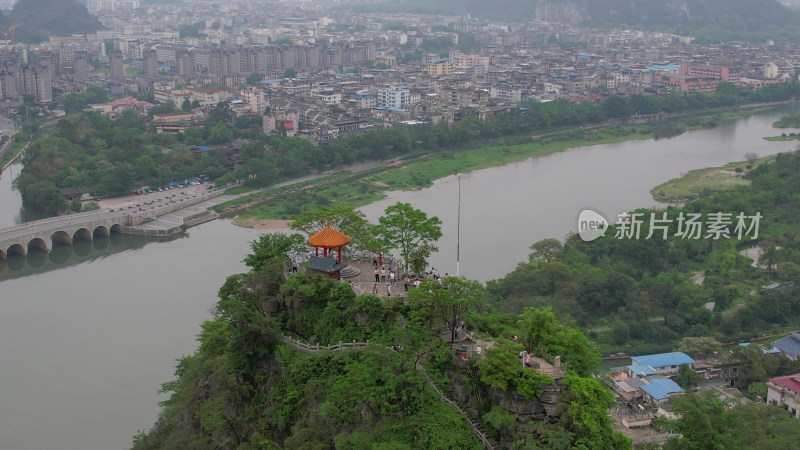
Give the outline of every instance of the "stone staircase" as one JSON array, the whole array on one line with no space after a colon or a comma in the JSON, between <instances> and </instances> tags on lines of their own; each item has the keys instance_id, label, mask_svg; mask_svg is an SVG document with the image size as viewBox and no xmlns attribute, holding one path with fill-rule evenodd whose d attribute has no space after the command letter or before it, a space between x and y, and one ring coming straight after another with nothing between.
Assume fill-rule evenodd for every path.
<instances>
[{"instance_id":1,"label":"stone staircase","mask_svg":"<svg viewBox=\"0 0 800 450\"><path fill-rule=\"evenodd\" d=\"M341 278L352 278L357 276L362 272L357 267L350 265L348 265L341 269L340 274Z\"/></svg>"}]
</instances>

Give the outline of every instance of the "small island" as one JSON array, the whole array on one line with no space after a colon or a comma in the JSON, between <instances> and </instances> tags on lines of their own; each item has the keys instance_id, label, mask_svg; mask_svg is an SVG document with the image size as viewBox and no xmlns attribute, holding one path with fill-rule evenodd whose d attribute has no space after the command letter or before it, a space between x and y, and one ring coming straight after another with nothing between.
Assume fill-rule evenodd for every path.
<instances>
[{"instance_id":1,"label":"small island","mask_svg":"<svg viewBox=\"0 0 800 450\"><path fill-rule=\"evenodd\" d=\"M751 184L745 176L749 170L760 165L774 160L774 155L760 158L755 153L748 153L744 155L746 161L733 162L721 167L705 168L691 171L657 186L650 191L655 200L668 203L682 203L695 200L699 198L706 197L715 192L733 189L737 186Z\"/></svg>"},{"instance_id":2,"label":"small island","mask_svg":"<svg viewBox=\"0 0 800 450\"><path fill-rule=\"evenodd\" d=\"M800 128L800 112L796 113L786 116L782 117L780 120L773 123L773 127L778 128Z\"/></svg>"}]
</instances>

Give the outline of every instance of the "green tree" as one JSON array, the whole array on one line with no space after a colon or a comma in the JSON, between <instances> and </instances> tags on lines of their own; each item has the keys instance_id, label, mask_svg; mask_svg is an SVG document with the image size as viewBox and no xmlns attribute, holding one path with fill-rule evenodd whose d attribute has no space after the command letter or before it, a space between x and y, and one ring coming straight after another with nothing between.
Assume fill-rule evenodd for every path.
<instances>
[{"instance_id":1,"label":"green tree","mask_svg":"<svg viewBox=\"0 0 800 450\"><path fill-rule=\"evenodd\" d=\"M677 396L672 399L673 410L681 417L675 424L676 431L680 433L681 437L672 442L668 443L667 448L694 448L703 449L708 448L715 449L741 448L739 440L736 435L735 423L730 415L726 413L725 404L711 391L706 391L696 395L689 394Z\"/></svg>"},{"instance_id":2,"label":"green tree","mask_svg":"<svg viewBox=\"0 0 800 450\"><path fill-rule=\"evenodd\" d=\"M247 84L253 86L259 86L263 78L260 73L253 72L247 76L246 81Z\"/></svg>"},{"instance_id":3,"label":"green tree","mask_svg":"<svg viewBox=\"0 0 800 450\"><path fill-rule=\"evenodd\" d=\"M300 231L310 236L318 232L329 224L334 228L349 236L351 240L349 247L355 251L367 250L373 239L370 226L363 213L347 206L336 206L332 207L305 211L293 219L290 229Z\"/></svg>"},{"instance_id":4,"label":"green tree","mask_svg":"<svg viewBox=\"0 0 800 450\"><path fill-rule=\"evenodd\" d=\"M679 372L674 381L684 389L690 389L695 388L701 379L701 375L696 372L687 364L682 364L679 368Z\"/></svg>"},{"instance_id":5,"label":"green tree","mask_svg":"<svg viewBox=\"0 0 800 450\"><path fill-rule=\"evenodd\" d=\"M566 406L562 418L565 428L575 434L574 448L589 449L631 449L632 445L629 439L614 431L611 420L607 412L613 401L613 393L602 386L598 380L593 378L582 378L573 374L569 374L562 380L566 390L563 400Z\"/></svg>"},{"instance_id":6,"label":"green tree","mask_svg":"<svg viewBox=\"0 0 800 450\"><path fill-rule=\"evenodd\" d=\"M264 233L256 240L251 242L251 253L247 255L243 262L254 271L258 271L265 267L272 262L277 261L283 262L289 260L291 254L303 251L306 247L305 240L302 235L296 233L289 235L278 233Z\"/></svg>"},{"instance_id":7,"label":"green tree","mask_svg":"<svg viewBox=\"0 0 800 450\"><path fill-rule=\"evenodd\" d=\"M181 105L181 109L184 111L189 111L192 109L192 105L188 97L186 98L185 98Z\"/></svg>"},{"instance_id":8,"label":"green tree","mask_svg":"<svg viewBox=\"0 0 800 450\"><path fill-rule=\"evenodd\" d=\"M438 250L432 244L442 236L441 227L441 220L435 216L429 217L422 211L415 209L408 203L397 203L386 208L385 215L379 218L379 224L375 226L374 232L381 240L385 248L399 248L407 271L409 262L415 251L421 247L427 246L433 250Z\"/></svg>"},{"instance_id":9,"label":"green tree","mask_svg":"<svg viewBox=\"0 0 800 450\"><path fill-rule=\"evenodd\" d=\"M81 201L78 199L73 199L69 204L69 208L72 212L76 212L76 213L81 211L82 205Z\"/></svg>"},{"instance_id":10,"label":"green tree","mask_svg":"<svg viewBox=\"0 0 800 450\"><path fill-rule=\"evenodd\" d=\"M548 238L539 241L531 245L530 249L532 252L529 256L529 261L534 261L543 260L549 263L558 256L558 255L563 249L563 245L559 240L552 238Z\"/></svg>"},{"instance_id":11,"label":"green tree","mask_svg":"<svg viewBox=\"0 0 800 450\"><path fill-rule=\"evenodd\" d=\"M526 308L524 313L519 318L518 327L533 354L559 356L565 361L567 368L582 376L588 376L601 360L600 354L595 344L588 340L579 330L566 326L559 321L553 308L548 306L547 308Z\"/></svg>"},{"instance_id":12,"label":"green tree","mask_svg":"<svg viewBox=\"0 0 800 450\"><path fill-rule=\"evenodd\" d=\"M500 338L495 341L495 345L485 350L485 357L478 361L477 365L479 370L481 382L493 388L503 391L507 391L513 387L516 380L520 377L521 365L518 355L523 349L521 344L513 343L507 339Z\"/></svg>"},{"instance_id":13,"label":"green tree","mask_svg":"<svg viewBox=\"0 0 800 450\"><path fill-rule=\"evenodd\" d=\"M634 113L633 109L627 100L618 96L610 96L601 106L601 107L606 117L611 118L627 119Z\"/></svg>"},{"instance_id":14,"label":"green tree","mask_svg":"<svg viewBox=\"0 0 800 450\"><path fill-rule=\"evenodd\" d=\"M227 143L232 141L234 136L233 131L230 127L223 122L220 121L215 125L211 128L208 141L213 144L220 144Z\"/></svg>"},{"instance_id":15,"label":"green tree","mask_svg":"<svg viewBox=\"0 0 800 450\"><path fill-rule=\"evenodd\" d=\"M708 336L704 336L702 337L686 337L680 340L678 347L678 350L687 354L694 358L704 358L720 352L721 350L721 345L715 338Z\"/></svg>"},{"instance_id":16,"label":"green tree","mask_svg":"<svg viewBox=\"0 0 800 450\"><path fill-rule=\"evenodd\" d=\"M296 78L297 74L296 70L292 68L287 68L289 69L286 69L283 75L283 78L290 79Z\"/></svg>"},{"instance_id":17,"label":"green tree","mask_svg":"<svg viewBox=\"0 0 800 450\"><path fill-rule=\"evenodd\" d=\"M448 276L438 280L428 280L422 283L419 288L410 290L408 294L407 301L417 315L423 318L433 330L438 330L442 325L448 331L450 343L455 342L455 332L470 314L485 301L486 291L479 282L461 277Z\"/></svg>"}]
</instances>

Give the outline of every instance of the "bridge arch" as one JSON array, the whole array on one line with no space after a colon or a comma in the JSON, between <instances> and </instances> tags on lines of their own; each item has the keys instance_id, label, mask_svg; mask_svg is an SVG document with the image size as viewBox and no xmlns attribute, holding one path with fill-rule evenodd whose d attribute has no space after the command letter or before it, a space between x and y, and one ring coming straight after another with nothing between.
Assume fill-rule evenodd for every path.
<instances>
[{"instance_id":1,"label":"bridge arch","mask_svg":"<svg viewBox=\"0 0 800 450\"><path fill-rule=\"evenodd\" d=\"M6 252L4 249L0 248L0 260L5 260L7 259Z\"/></svg>"},{"instance_id":2,"label":"bridge arch","mask_svg":"<svg viewBox=\"0 0 800 450\"><path fill-rule=\"evenodd\" d=\"M93 231L93 236L108 237L110 236L110 233L109 228L101 225L96 227Z\"/></svg>"},{"instance_id":3,"label":"bridge arch","mask_svg":"<svg viewBox=\"0 0 800 450\"><path fill-rule=\"evenodd\" d=\"M27 251L26 247L20 244L12 244L7 250L7 255L11 255L14 254L22 256L26 255Z\"/></svg>"},{"instance_id":4,"label":"bridge arch","mask_svg":"<svg viewBox=\"0 0 800 450\"><path fill-rule=\"evenodd\" d=\"M30 252L31 249L38 249L47 252L48 250L47 244L44 239L40 238L35 238L28 242L28 251Z\"/></svg>"},{"instance_id":5,"label":"bridge arch","mask_svg":"<svg viewBox=\"0 0 800 450\"><path fill-rule=\"evenodd\" d=\"M80 228L74 232L73 235L73 242L76 240L86 240L90 241L93 240L93 235L91 231L89 229L85 228Z\"/></svg>"},{"instance_id":6,"label":"bridge arch","mask_svg":"<svg viewBox=\"0 0 800 450\"><path fill-rule=\"evenodd\" d=\"M53 247L57 243L67 245L72 245L73 241L73 237L68 233L64 231L57 231L51 235L50 240Z\"/></svg>"},{"instance_id":7,"label":"bridge arch","mask_svg":"<svg viewBox=\"0 0 800 450\"><path fill-rule=\"evenodd\" d=\"M110 234L121 234L122 230L122 226L119 224L112 224L109 230L110 232Z\"/></svg>"}]
</instances>

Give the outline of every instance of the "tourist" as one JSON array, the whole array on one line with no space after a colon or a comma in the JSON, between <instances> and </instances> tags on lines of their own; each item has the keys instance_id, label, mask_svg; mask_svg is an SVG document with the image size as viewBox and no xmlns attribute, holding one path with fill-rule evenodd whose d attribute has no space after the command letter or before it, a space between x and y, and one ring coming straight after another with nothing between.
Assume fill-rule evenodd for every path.
<instances>
[{"instance_id":1,"label":"tourist","mask_svg":"<svg viewBox=\"0 0 800 450\"><path fill-rule=\"evenodd\" d=\"M298 269L298 265L297 261L293 259L292 262L292 273L297 273Z\"/></svg>"},{"instance_id":2,"label":"tourist","mask_svg":"<svg viewBox=\"0 0 800 450\"><path fill-rule=\"evenodd\" d=\"M377 295L378 293L378 288L377 284L374 284L373 289L373 294Z\"/></svg>"},{"instance_id":3,"label":"tourist","mask_svg":"<svg viewBox=\"0 0 800 450\"><path fill-rule=\"evenodd\" d=\"M384 267L382 266L381 265L380 274L380 281L382 282L386 282L386 271Z\"/></svg>"},{"instance_id":4,"label":"tourist","mask_svg":"<svg viewBox=\"0 0 800 450\"><path fill-rule=\"evenodd\" d=\"M393 267L395 263L395 261L393 255L390 254L389 257L389 265Z\"/></svg>"},{"instance_id":5,"label":"tourist","mask_svg":"<svg viewBox=\"0 0 800 450\"><path fill-rule=\"evenodd\" d=\"M378 265L378 258L376 253L374 251L372 254L373 265L377 267Z\"/></svg>"},{"instance_id":6,"label":"tourist","mask_svg":"<svg viewBox=\"0 0 800 450\"><path fill-rule=\"evenodd\" d=\"M404 284L404 289L407 293L408 289L409 281L409 277L407 276L405 276L403 280Z\"/></svg>"},{"instance_id":7,"label":"tourist","mask_svg":"<svg viewBox=\"0 0 800 450\"><path fill-rule=\"evenodd\" d=\"M382 253L378 255L378 264L379 266L383 266L384 265L383 260L384 259Z\"/></svg>"},{"instance_id":8,"label":"tourist","mask_svg":"<svg viewBox=\"0 0 800 450\"><path fill-rule=\"evenodd\" d=\"M379 270L376 265L374 270L375 282L379 282L380 281L379 274Z\"/></svg>"},{"instance_id":9,"label":"tourist","mask_svg":"<svg viewBox=\"0 0 800 450\"><path fill-rule=\"evenodd\" d=\"M391 297L391 286L392 288L391 284L387 284L387 297Z\"/></svg>"},{"instance_id":10,"label":"tourist","mask_svg":"<svg viewBox=\"0 0 800 450\"><path fill-rule=\"evenodd\" d=\"M395 274L393 270L391 270L389 275L390 277L390 281L391 285L394 285L395 283Z\"/></svg>"}]
</instances>

